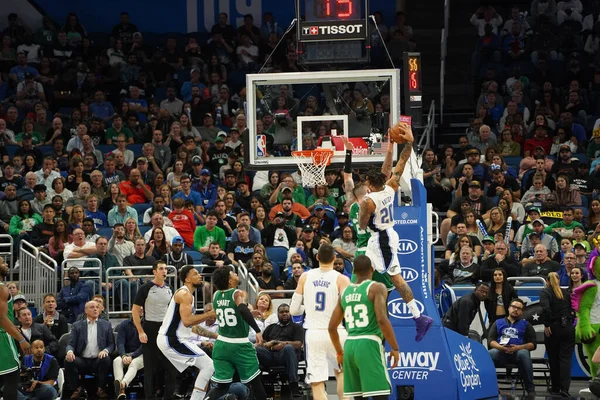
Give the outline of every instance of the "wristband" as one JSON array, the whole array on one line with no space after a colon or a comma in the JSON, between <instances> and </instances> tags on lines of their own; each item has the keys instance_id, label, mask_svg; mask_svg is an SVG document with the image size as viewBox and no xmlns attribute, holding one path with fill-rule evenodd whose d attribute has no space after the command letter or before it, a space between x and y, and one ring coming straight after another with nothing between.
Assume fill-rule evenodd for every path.
<instances>
[{"instance_id":1,"label":"wristband","mask_svg":"<svg viewBox=\"0 0 600 400\"><path fill-rule=\"evenodd\" d=\"M352 159L352 151L350 150L346 150L344 166L344 173L352 173L352 167L351 169Z\"/></svg>"},{"instance_id":2,"label":"wristband","mask_svg":"<svg viewBox=\"0 0 600 400\"><path fill-rule=\"evenodd\" d=\"M345 353L343 352L339 353L337 353L337 356L343 355Z\"/></svg>"},{"instance_id":3,"label":"wristband","mask_svg":"<svg viewBox=\"0 0 600 400\"><path fill-rule=\"evenodd\" d=\"M20 344L27 341L26 338L23 338L20 342L19 340L19 344Z\"/></svg>"},{"instance_id":4,"label":"wristband","mask_svg":"<svg viewBox=\"0 0 600 400\"><path fill-rule=\"evenodd\" d=\"M399 351L399 348L393 349L394 348L390 349L393 351Z\"/></svg>"}]
</instances>

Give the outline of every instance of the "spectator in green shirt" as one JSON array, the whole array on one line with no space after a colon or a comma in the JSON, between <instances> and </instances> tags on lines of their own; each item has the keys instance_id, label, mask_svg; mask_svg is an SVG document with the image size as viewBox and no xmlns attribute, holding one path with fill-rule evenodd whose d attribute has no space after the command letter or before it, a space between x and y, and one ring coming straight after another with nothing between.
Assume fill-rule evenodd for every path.
<instances>
[{"instance_id":1,"label":"spectator in green shirt","mask_svg":"<svg viewBox=\"0 0 600 400\"><path fill-rule=\"evenodd\" d=\"M106 134L105 138L108 145L116 143L118 136L123 133L127 139L127 144L133 144L134 142L133 134L130 129L124 126L122 117L120 115L116 115L113 120L113 127L106 130Z\"/></svg>"},{"instance_id":2,"label":"spectator in green shirt","mask_svg":"<svg viewBox=\"0 0 600 400\"><path fill-rule=\"evenodd\" d=\"M297 185L293 177L289 174L283 174L281 177L281 182L275 189L272 193L268 201L271 206L276 204L281 203L283 191L291 191L294 202L306 205L306 197L304 189L301 185Z\"/></svg>"},{"instance_id":3,"label":"spectator in green shirt","mask_svg":"<svg viewBox=\"0 0 600 400\"><path fill-rule=\"evenodd\" d=\"M29 118L25 118L23 122L22 128L22 132L17 135L16 139L15 139L17 143L21 144L23 139L25 135L30 135L33 141L33 145L36 146L44 143L44 137L41 133L34 131L34 125L33 120Z\"/></svg>"},{"instance_id":4,"label":"spectator in green shirt","mask_svg":"<svg viewBox=\"0 0 600 400\"><path fill-rule=\"evenodd\" d=\"M563 238L573 238L573 229L576 227L582 227L580 223L574 220L574 212L573 208L568 207L563 210L563 217L561 221L555 222L544 229L544 232L552 234L558 238L556 239L560 241Z\"/></svg>"},{"instance_id":5,"label":"spectator in green shirt","mask_svg":"<svg viewBox=\"0 0 600 400\"><path fill-rule=\"evenodd\" d=\"M215 211L209 211L206 217L206 225L197 227L194 233L194 248L201 253L207 253L211 242L218 242L223 250L226 245L226 236L224 230L216 226L218 219L218 217Z\"/></svg>"},{"instance_id":6,"label":"spectator in green shirt","mask_svg":"<svg viewBox=\"0 0 600 400\"><path fill-rule=\"evenodd\" d=\"M312 195L306 200L306 205L309 211L312 212L316 205L328 206L328 205L335 208L337 205L334 197L329 193L329 189L327 185L317 185L314 189Z\"/></svg>"}]
</instances>

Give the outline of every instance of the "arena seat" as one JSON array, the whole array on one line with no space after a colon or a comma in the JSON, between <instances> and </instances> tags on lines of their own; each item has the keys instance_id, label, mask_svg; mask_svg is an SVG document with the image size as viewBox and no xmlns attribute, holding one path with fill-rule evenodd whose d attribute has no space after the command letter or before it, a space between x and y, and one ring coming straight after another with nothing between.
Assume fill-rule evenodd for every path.
<instances>
[{"instance_id":1,"label":"arena seat","mask_svg":"<svg viewBox=\"0 0 600 400\"><path fill-rule=\"evenodd\" d=\"M112 237L113 233L113 228L107 227L101 227L103 228L99 228L96 233L101 236L105 237L109 239Z\"/></svg>"},{"instance_id":2,"label":"arena seat","mask_svg":"<svg viewBox=\"0 0 600 400\"><path fill-rule=\"evenodd\" d=\"M274 272L277 278L279 278L280 272L285 266L287 259L287 254L288 250L283 247L272 246L270 247L266 247L266 254L268 259L273 263L277 263L278 267L276 269L274 264Z\"/></svg>"}]
</instances>

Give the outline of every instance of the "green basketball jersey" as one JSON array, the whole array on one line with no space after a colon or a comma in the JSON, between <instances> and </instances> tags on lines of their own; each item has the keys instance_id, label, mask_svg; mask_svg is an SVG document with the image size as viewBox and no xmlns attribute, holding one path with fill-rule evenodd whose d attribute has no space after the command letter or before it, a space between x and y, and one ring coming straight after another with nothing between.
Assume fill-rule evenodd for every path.
<instances>
[{"instance_id":1,"label":"green basketball jersey","mask_svg":"<svg viewBox=\"0 0 600 400\"><path fill-rule=\"evenodd\" d=\"M14 316L13 303L13 299L11 295L9 293L9 298L7 303L8 313L8 317L10 321L14 324ZM1 326L0 328L0 332L6 332ZM0 285L4 285L4 283L0 281Z\"/></svg>"},{"instance_id":2,"label":"green basketball jersey","mask_svg":"<svg viewBox=\"0 0 600 400\"><path fill-rule=\"evenodd\" d=\"M383 335L377 323L375 311L373 302L368 297L369 290L374 281L370 280L366 280L358 284L351 284L344 290L341 296L341 305L344 312L345 323L348 336L371 335L375 335L383 338Z\"/></svg>"},{"instance_id":3,"label":"green basketball jersey","mask_svg":"<svg viewBox=\"0 0 600 400\"><path fill-rule=\"evenodd\" d=\"M223 291L216 291L213 298L213 305L217 318L219 328L218 333L224 337L235 338L247 338L249 333L249 326L240 314L234 300L234 294L237 289L233 288Z\"/></svg>"},{"instance_id":4,"label":"green basketball jersey","mask_svg":"<svg viewBox=\"0 0 600 400\"><path fill-rule=\"evenodd\" d=\"M360 229L359 224L359 211L360 207L358 202L351 204L349 217L352 224L357 233L357 247L360 251L361 248L366 248L368 241L370 237L370 231Z\"/></svg>"}]
</instances>

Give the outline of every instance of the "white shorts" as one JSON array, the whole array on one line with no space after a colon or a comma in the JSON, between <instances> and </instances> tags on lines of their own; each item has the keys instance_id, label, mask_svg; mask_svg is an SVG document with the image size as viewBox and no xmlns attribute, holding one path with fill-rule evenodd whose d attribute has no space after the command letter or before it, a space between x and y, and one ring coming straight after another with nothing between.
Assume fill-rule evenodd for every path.
<instances>
[{"instance_id":1,"label":"white shorts","mask_svg":"<svg viewBox=\"0 0 600 400\"><path fill-rule=\"evenodd\" d=\"M305 343L307 370L306 371L306 384L328 381L330 376L334 376L334 370L339 372L340 368L337 362L336 351L330 338L327 330L319 329L308 329L305 334ZM347 331L344 329L338 329L342 347L347 337Z\"/></svg>"},{"instance_id":2,"label":"white shorts","mask_svg":"<svg viewBox=\"0 0 600 400\"><path fill-rule=\"evenodd\" d=\"M164 355L173 365L179 372L182 372L190 366L194 366L200 369L205 368L213 368L213 362L211 358L193 342L184 340L178 340L174 338L170 338L165 335L159 334L157 338L157 345Z\"/></svg>"},{"instance_id":3,"label":"white shorts","mask_svg":"<svg viewBox=\"0 0 600 400\"><path fill-rule=\"evenodd\" d=\"M399 238L397 232L392 228L383 231L371 233L367 246L365 254L371 261L374 270L382 274L388 273L391 277L400 273L400 264L398 258Z\"/></svg>"}]
</instances>

